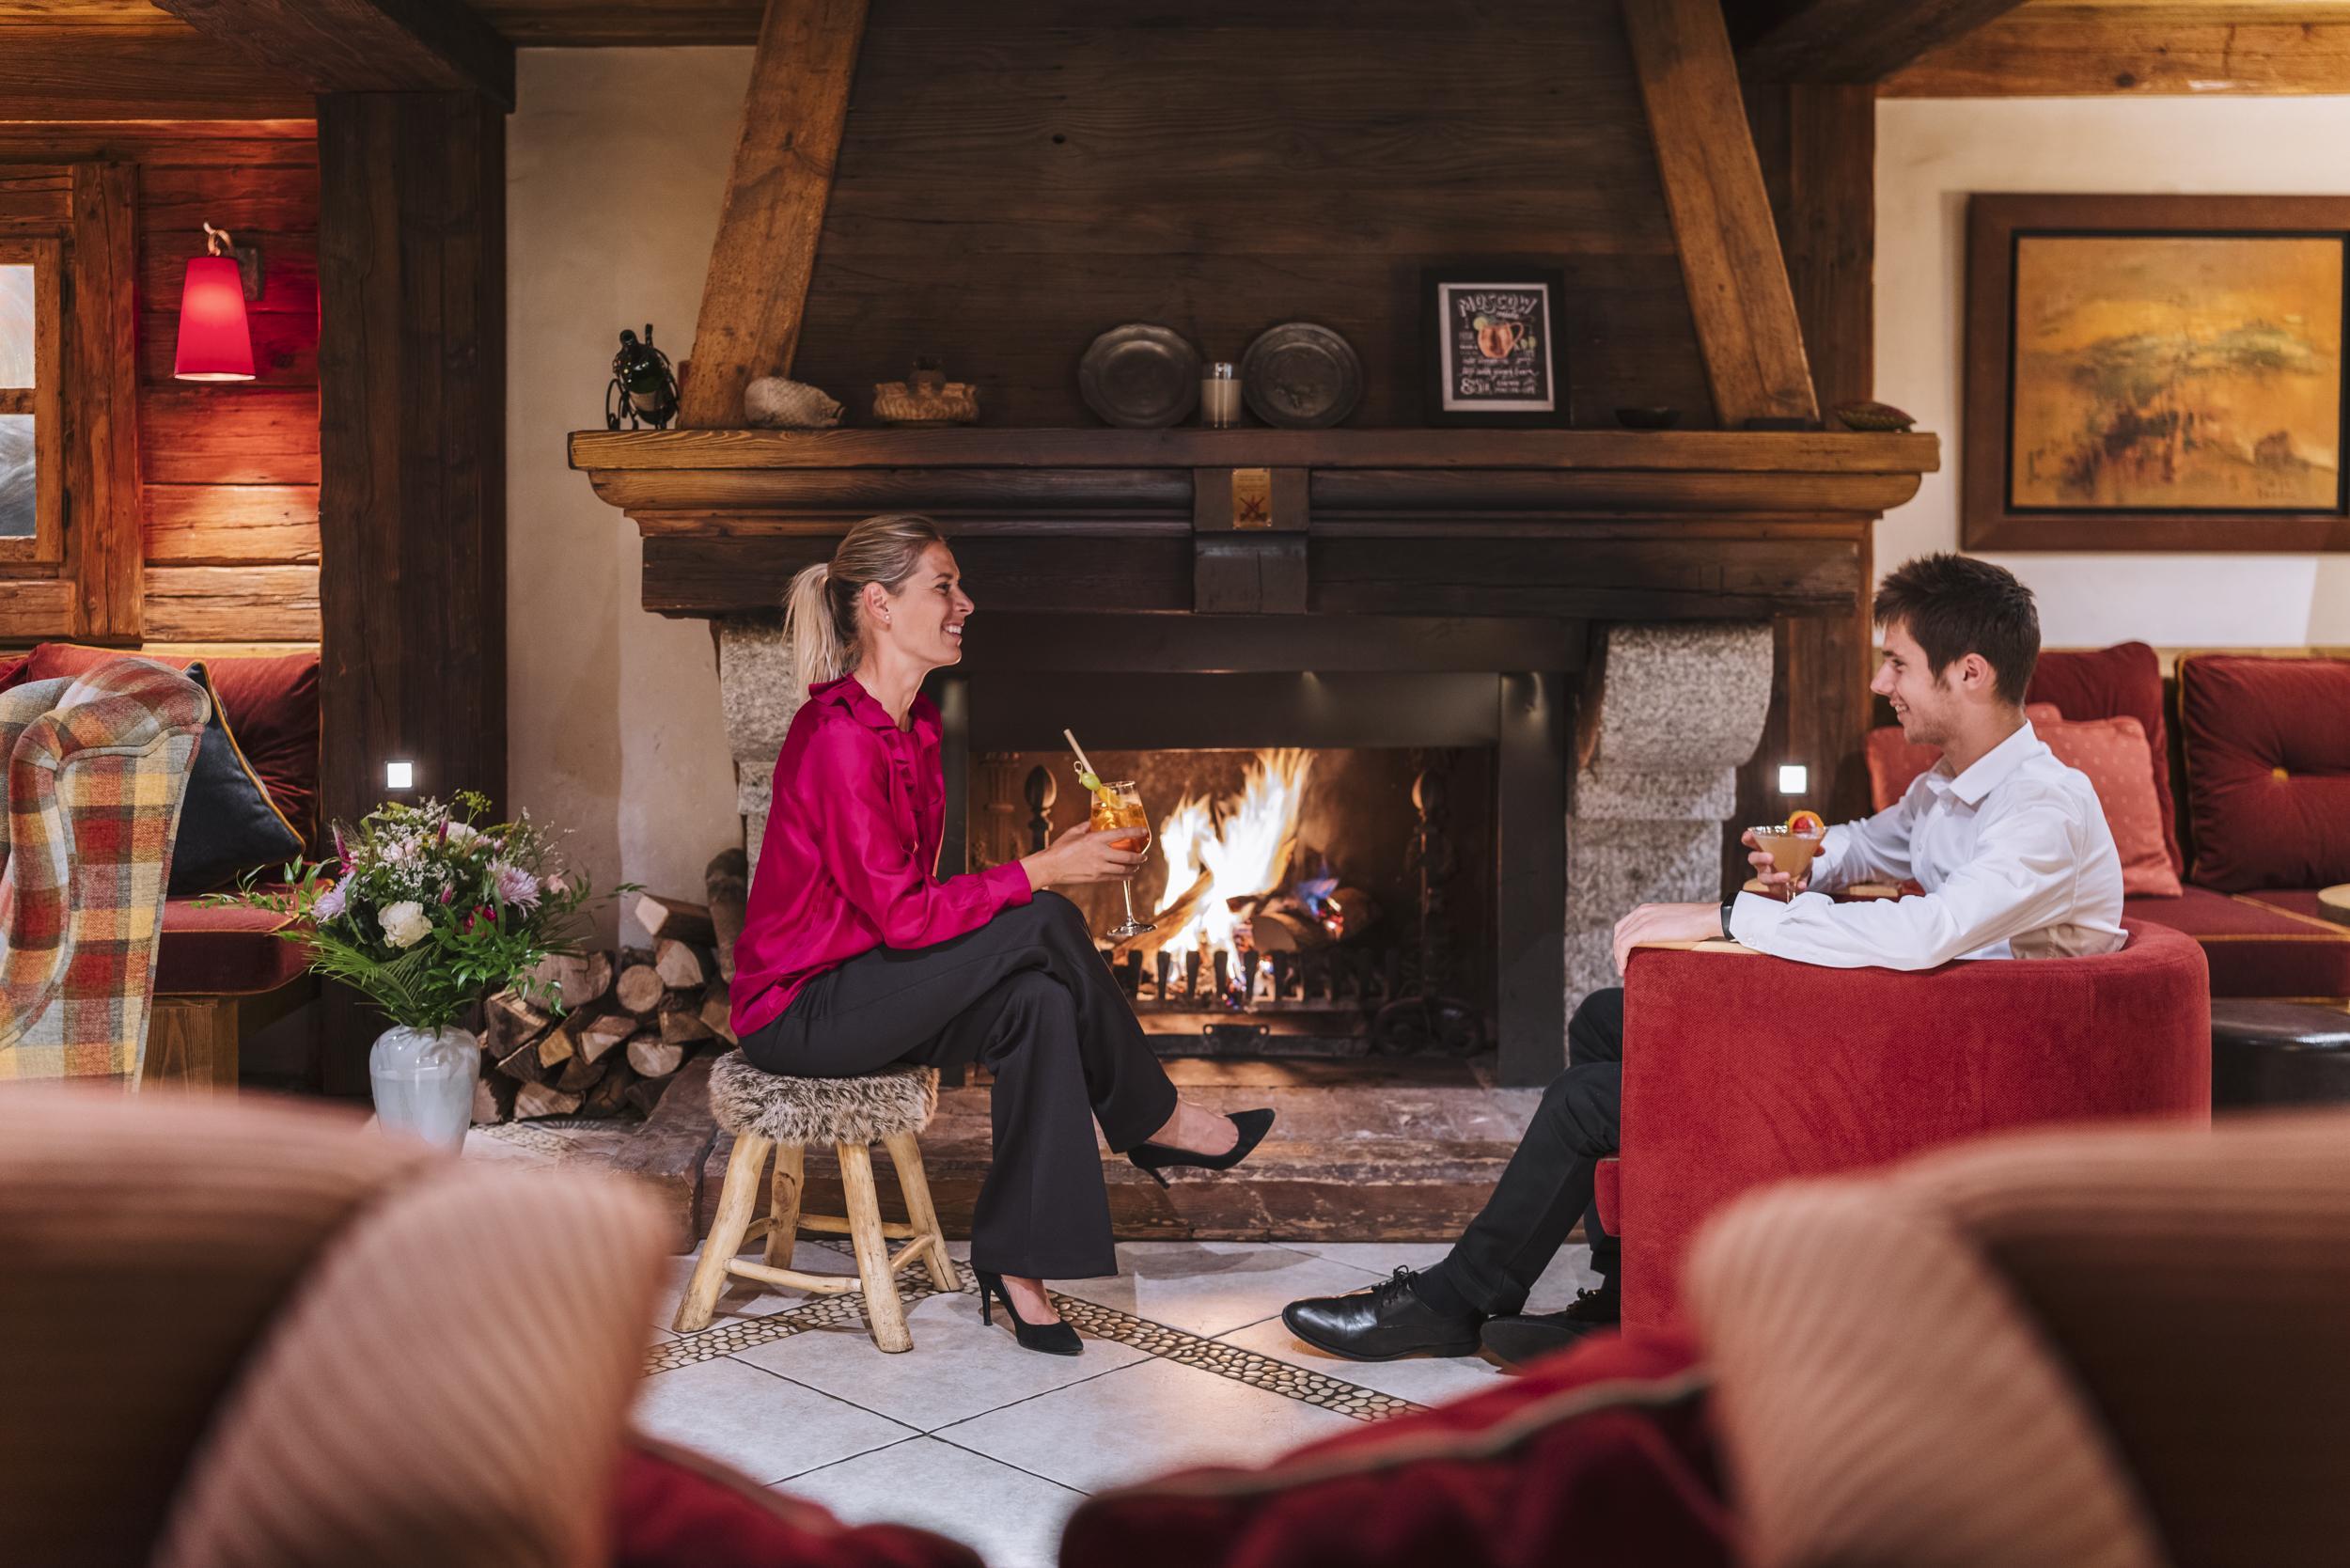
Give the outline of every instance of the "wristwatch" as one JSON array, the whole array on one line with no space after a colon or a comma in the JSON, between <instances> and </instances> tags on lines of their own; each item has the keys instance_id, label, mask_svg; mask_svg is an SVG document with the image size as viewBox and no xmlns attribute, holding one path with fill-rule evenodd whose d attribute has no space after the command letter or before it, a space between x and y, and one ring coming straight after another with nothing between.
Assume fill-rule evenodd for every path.
<instances>
[{"instance_id":1,"label":"wristwatch","mask_svg":"<svg viewBox=\"0 0 2350 1568\"><path fill-rule=\"evenodd\" d=\"M1731 917L1734 906L1733 902L1726 902L1721 905L1720 914L1720 921L1723 939L1732 941L1736 940L1731 928Z\"/></svg>"}]
</instances>

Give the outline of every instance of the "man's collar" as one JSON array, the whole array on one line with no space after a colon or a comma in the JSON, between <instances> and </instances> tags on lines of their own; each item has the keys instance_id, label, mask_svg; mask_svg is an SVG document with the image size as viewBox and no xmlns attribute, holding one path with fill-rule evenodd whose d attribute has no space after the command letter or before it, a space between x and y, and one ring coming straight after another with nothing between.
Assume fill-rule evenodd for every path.
<instances>
[{"instance_id":1,"label":"man's collar","mask_svg":"<svg viewBox=\"0 0 2350 1568\"><path fill-rule=\"evenodd\" d=\"M1949 791L1969 807L1976 806L2029 758L2043 747L2028 719L2017 729L1950 781Z\"/></svg>"}]
</instances>

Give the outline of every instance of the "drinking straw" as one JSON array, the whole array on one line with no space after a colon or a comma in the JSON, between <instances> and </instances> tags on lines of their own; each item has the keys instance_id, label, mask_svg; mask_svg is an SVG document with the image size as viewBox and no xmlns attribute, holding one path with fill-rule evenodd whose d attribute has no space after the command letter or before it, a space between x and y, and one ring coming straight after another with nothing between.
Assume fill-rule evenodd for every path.
<instances>
[{"instance_id":1,"label":"drinking straw","mask_svg":"<svg viewBox=\"0 0 2350 1568\"><path fill-rule=\"evenodd\" d=\"M1065 728L1063 733L1078 761L1082 772L1099 776L1098 773L1093 769L1071 729Z\"/></svg>"}]
</instances>

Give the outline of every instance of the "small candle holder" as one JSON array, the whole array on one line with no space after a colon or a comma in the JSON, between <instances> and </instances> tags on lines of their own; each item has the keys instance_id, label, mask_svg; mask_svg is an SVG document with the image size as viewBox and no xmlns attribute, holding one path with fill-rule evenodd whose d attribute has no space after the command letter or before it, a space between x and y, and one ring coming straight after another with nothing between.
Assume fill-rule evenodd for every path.
<instances>
[{"instance_id":1,"label":"small candle holder","mask_svg":"<svg viewBox=\"0 0 2350 1568\"><path fill-rule=\"evenodd\" d=\"M1243 384L1234 364L1228 362L1215 362L1209 367L1200 383L1199 422L1204 428L1226 429L1240 425L1243 401Z\"/></svg>"}]
</instances>

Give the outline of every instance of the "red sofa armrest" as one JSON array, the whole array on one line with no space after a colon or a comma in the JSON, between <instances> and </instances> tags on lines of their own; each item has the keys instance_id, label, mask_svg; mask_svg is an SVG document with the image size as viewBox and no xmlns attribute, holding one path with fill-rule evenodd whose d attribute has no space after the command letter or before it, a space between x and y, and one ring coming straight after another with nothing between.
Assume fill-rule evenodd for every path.
<instances>
[{"instance_id":1,"label":"red sofa armrest","mask_svg":"<svg viewBox=\"0 0 2350 1568\"><path fill-rule=\"evenodd\" d=\"M1634 956L1627 980L1620 1196L1626 1323L1655 1326L1676 1316L1680 1265L1699 1224L1735 1195L1773 1181L1880 1164L1935 1144L2013 1126L2124 1116L2207 1116L2210 1103L2209 987L2201 949L2169 928L2125 921L2131 937L2122 952L2092 958L1958 962L1924 973L1827 969L1753 954L1643 949Z\"/></svg>"}]
</instances>

